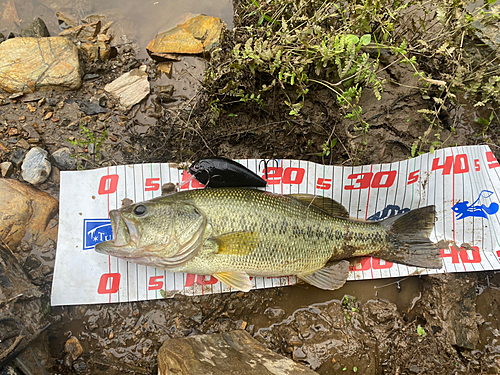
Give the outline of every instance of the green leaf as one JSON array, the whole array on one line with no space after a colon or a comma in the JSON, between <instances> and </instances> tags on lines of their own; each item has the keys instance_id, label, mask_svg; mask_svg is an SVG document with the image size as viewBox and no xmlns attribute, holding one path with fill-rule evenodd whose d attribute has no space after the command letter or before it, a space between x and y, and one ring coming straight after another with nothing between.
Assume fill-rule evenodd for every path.
<instances>
[{"instance_id":1,"label":"green leaf","mask_svg":"<svg viewBox=\"0 0 500 375\"><path fill-rule=\"evenodd\" d=\"M351 44L357 44L359 42L359 38L355 35L351 34L349 34L345 36L347 44L353 43Z\"/></svg>"},{"instance_id":2,"label":"green leaf","mask_svg":"<svg viewBox=\"0 0 500 375\"><path fill-rule=\"evenodd\" d=\"M426 331L419 325L418 324L417 331L418 335L422 337L425 337L426 335Z\"/></svg>"},{"instance_id":3,"label":"green leaf","mask_svg":"<svg viewBox=\"0 0 500 375\"><path fill-rule=\"evenodd\" d=\"M359 43L360 45L365 46L371 43L371 35L369 34L365 34L360 38Z\"/></svg>"}]
</instances>

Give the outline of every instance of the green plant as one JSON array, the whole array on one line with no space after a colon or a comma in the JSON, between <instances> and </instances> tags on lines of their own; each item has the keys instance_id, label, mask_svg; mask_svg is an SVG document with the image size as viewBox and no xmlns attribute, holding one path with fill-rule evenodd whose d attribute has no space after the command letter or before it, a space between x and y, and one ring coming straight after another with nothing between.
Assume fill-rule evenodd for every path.
<instances>
[{"instance_id":1,"label":"green plant","mask_svg":"<svg viewBox=\"0 0 500 375\"><path fill-rule=\"evenodd\" d=\"M66 139L68 142L74 146L79 147L86 149L89 153L90 157L83 153L77 153L71 156L76 157L80 160L77 161L77 168L80 170L84 169L83 165L78 162L82 159L88 161L90 161L95 164L102 160L102 155L101 153L104 142L107 140L108 136L107 130L105 128L100 135L96 137L95 132L84 126L83 123L80 123L81 138L72 140Z\"/></svg>"},{"instance_id":2,"label":"green plant","mask_svg":"<svg viewBox=\"0 0 500 375\"><path fill-rule=\"evenodd\" d=\"M422 337L425 337L427 334L424 328L422 328L419 324L417 327L417 334Z\"/></svg>"},{"instance_id":3,"label":"green plant","mask_svg":"<svg viewBox=\"0 0 500 375\"><path fill-rule=\"evenodd\" d=\"M332 150L336 145L338 141L338 139L334 139L330 141L329 138L322 146L322 152L317 155L320 156L329 156Z\"/></svg>"},{"instance_id":4,"label":"green plant","mask_svg":"<svg viewBox=\"0 0 500 375\"><path fill-rule=\"evenodd\" d=\"M350 321L353 315L359 313L359 307L358 303L357 298L352 296L346 295L344 295L341 302L344 310L344 314L345 314L347 320Z\"/></svg>"},{"instance_id":5,"label":"green plant","mask_svg":"<svg viewBox=\"0 0 500 375\"><path fill-rule=\"evenodd\" d=\"M418 340L420 343L427 334L424 328L422 328L419 324L417 327L417 332L418 336L419 336Z\"/></svg>"},{"instance_id":6,"label":"green plant","mask_svg":"<svg viewBox=\"0 0 500 375\"><path fill-rule=\"evenodd\" d=\"M331 91L346 121L348 148L356 147L351 140L361 135L367 145L370 126L365 117L360 97L370 91L380 101L388 79L394 84L406 85L383 73L393 65L404 65L410 68L418 82L414 87L421 90L423 99L429 99L428 106L419 111L429 126L428 131L412 145L412 156L443 147L447 140L431 139L433 134L440 134L443 128L440 116L458 101L457 94L466 95L475 107L500 104L500 71L497 54L483 48L484 43L475 39L479 34L493 46L495 42L476 26L496 22L500 17L497 7L491 7L492 0L470 12L469 0L444 0L436 3L425 0L382 0L376 1L354 0L340 4L330 0L274 0L266 2L255 0L241 0L244 5L236 18L231 40L213 51L210 66L206 73L205 86L210 96L218 101L214 116L219 116L225 106L240 102L255 103L265 111L268 103L274 104L277 97L285 105L289 116L301 117L307 96L313 91L324 87ZM328 144L323 149L326 155Z\"/></svg>"}]
</instances>

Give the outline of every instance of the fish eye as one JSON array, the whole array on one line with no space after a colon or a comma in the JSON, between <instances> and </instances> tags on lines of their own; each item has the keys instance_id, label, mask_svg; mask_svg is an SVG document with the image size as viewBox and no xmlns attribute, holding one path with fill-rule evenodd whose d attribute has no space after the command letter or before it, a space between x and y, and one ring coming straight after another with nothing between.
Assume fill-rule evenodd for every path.
<instances>
[{"instance_id":1,"label":"fish eye","mask_svg":"<svg viewBox=\"0 0 500 375\"><path fill-rule=\"evenodd\" d=\"M195 163L193 166L193 168L194 170L198 170L200 167L199 163Z\"/></svg>"},{"instance_id":2,"label":"fish eye","mask_svg":"<svg viewBox=\"0 0 500 375\"><path fill-rule=\"evenodd\" d=\"M139 205L135 207L133 211L136 216L143 216L147 211L147 210L146 206L142 205Z\"/></svg>"}]
</instances>

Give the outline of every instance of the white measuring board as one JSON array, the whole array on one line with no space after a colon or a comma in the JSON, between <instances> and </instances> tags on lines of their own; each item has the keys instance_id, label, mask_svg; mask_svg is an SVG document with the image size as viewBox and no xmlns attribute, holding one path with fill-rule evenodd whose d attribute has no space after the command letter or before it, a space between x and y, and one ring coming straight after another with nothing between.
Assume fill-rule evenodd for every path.
<instances>
[{"instance_id":1,"label":"white measuring board","mask_svg":"<svg viewBox=\"0 0 500 375\"><path fill-rule=\"evenodd\" d=\"M437 220L431 238L435 242L442 240L454 241L458 247L441 249L444 265L441 270L429 270L397 264L369 257L352 264L348 280L383 278L446 272L465 272L500 269L500 165L488 146L468 146L443 149L411 159L394 163L353 167L325 166L306 161L279 160L267 162L268 191L280 194L303 193L330 197L344 205L349 211L351 217L366 220L379 220L391 215L430 205L436 205ZM89 304L159 299L178 293L192 295L226 292L232 290L213 277L170 272L163 270L130 263L122 259L95 253L94 244L113 238L108 212L121 207L123 199L127 198L137 203L161 195L161 186L167 182L178 183L190 177L187 173L165 163L118 166L85 171L61 172L59 233L52 291L52 305ZM265 288L290 285L296 282L295 276L275 278L253 277L254 288ZM265 163L260 160L236 160L259 175L265 176ZM183 189L204 187L194 180L188 185L183 185Z\"/></svg>"}]
</instances>

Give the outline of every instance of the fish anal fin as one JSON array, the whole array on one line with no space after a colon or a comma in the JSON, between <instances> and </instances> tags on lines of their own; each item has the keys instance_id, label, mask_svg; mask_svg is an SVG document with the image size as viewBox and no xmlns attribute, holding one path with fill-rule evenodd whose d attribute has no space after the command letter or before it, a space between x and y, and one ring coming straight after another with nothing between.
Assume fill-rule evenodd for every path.
<instances>
[{"instance_id":1,"label":"fish anal fin","mask_svg":"<svg viewBox=\"0 0 500 375\"><path fill-rule=\"evenodd\" d=\"M324 211L333 216L349 218L349 214L346 208L340 203L328 197L324 197L315 195L305 194L290 194L285 196L294 198L298 200L307 205L313 205L318 208Z\"/></svg>"},{"instance_id":2,"label":"fish anal fin","mask_svg":"<svg viewBox=\"0 0 500 375\"><path fill-rule=\"evenodd\" d=\"M329 263L324 267L311 273L299 274L298 273L297 277L306 282L321 289L328 290L334 290L338 289L344 285L346 281L348 276L350 262L346 260L341 260L343 261Z\"/></svg>"},{"instance_id":3,"label":"fish anal fin","mask_svg":"<svg viewBox=\"0 0 500 375\"><path fill-rule=\"evenodd\" d=\"M246 292L251 291L252 285L250 278L246 272L242 271L237 272L224 272L213 274L217 279L223 283L238 290Z\"/></svg>"},{"instance_id":4,"label":"fish anal fin","mask_svg":"<svg viewBox=\"0 0 500 375\"><path fill-rule=\"evenodd\" d=\"M225 234L214 237L213 239L218 245L218 250L215 252L218 254L233 255L237 255L242 256L250 254L255 250L258 245L258 235L256 232L244 231L239 231Z\"/></svg>"}]
</instances>

